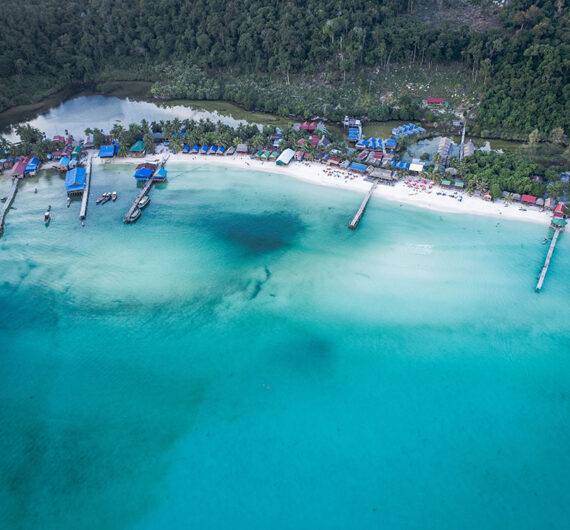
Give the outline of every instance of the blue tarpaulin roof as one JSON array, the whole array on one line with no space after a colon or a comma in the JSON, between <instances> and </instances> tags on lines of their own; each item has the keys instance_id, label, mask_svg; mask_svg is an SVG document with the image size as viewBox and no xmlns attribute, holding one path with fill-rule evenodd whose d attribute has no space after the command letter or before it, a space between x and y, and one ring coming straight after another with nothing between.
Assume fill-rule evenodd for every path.
<instances>
[{"instance_id":1,"label":"blue tarpaulin roof","mask_svg":"<svg viewBox=\"0 0 570 530\"><path fill-rule=\"evenodd\" d=\"M145 180L149 178L153 175L153 170L148 168L142 168L138 170L134 173L134 178L139 179L145 179Z\"/></svg>"},{"instance_id":2,"label":"blue tarpaulin roof","mask_svg":"<svg viewBox=\"0 0 570 530\"><path fill-rule=\"evenodd\" d=\"M208 150L208 146L204 145L200 150L203 152L207 152Z\"/></svg>"},{"instance_id":3,"label":"blue tarpaulin roof","mask_svg":"<svg viewBox=\"0 0 570 530\"><path fill-rule=\"evenodd\" d=\"M189 152L190 151L190 147L189 146L185 144L183 148L184 153L185 152Z\"/></svg>"},{"instance_id":4,"label":"blue tarpaulin roof","mask_svg":"<svg viewBox=\"0 0 570 530\"><path fill-rule=\"evenodd\" d=\"M192 151L197 151L199 150L199 146L197 144L193 146Z\"/></svg>"},{"instance_id":5,"label":"blue tarpaulin roof","mask_svg":"<svg viewBox=\"0 0 570 530\"><path fill-rule=\"evenodd\" d=\"M217 151L217 147L215 145L211 147L209 151L212 151L210 152L215 153Z\"/></svg>"},{"instance_id":6,"label":"blue tarpaulin roof","mask_svg":"<svg viewBox=\"0 0 570 530\"><path fill-rule=\"evenodd\" d=\"M83 191L85 187L86 176L86 172L85 168L80 167L67 171L65 182L66 188L68 192L79 191Z\"/></svg>"},{"instance_id":7,"label":"blue tarpaulin roof","mask_svg":"<svg viewBox=\"0 0 570 530\"><path fill-rule=\"evenodd\" d=\"M163 169L165 168L160 168L153 178L158 179L165 179L167 175L167 170Z\"/></svg>"},{"instance_id":8,"label":"blue tarpaulin roof","mask_svg":"<svg viewBox=\"0 0 570 530\"><path fill-rule=\"evenodd\" d=\"M225 152L225 148L222 146L221 145L218 149L218 152L224 153Z\"/></svg>"},{"instance_id":9,"label":"blue tarpaulin roof","mask_svg":"<svg viewBox=\"0 0 570 530\"><path fill-rule=\"evenodd\" d=\"M101 158L109 157L113 157L115 153L115 146L113 145L104 145L100 147L99 156Z\"/></svg>"},{"instance_id":10,"label":"blue tarpaulin roof","mask_svg":"<svg viewBox=\"0 0 570 530\"><path fill-rule=\"evenodd\" d=\"M365 172L367 168L367 165L353 162L350 166L349 169L360 172Z\"/></svg>"},{"instance_id":11,"label":"blue tarpaulin roof","mask_svg":"<svg viewBox=\"0 0 570 530\"><path fill-rule=\"evenodd\" d=\"M66 157L62 157L64 158L61 158L58 164L59 165L66 166L66 167L68 166L70 162L70 158Z\"/></svg>"},{"instance_id":12,"label":"blue tarpaulin roof","mask_svg":"<svg viewBox=\"0 0 570 530\"><path fill-rule=\"evenodd\" d=\"M32 157L28 162L24 171L24 173L32 172L36 170L39 164L39 159L35 157Z\"/></svg>"},{"instance_id":13,"label":"blue tarpaulin roof","mask_svg":"<svg viewBox=\"0 0 570 530\"><path fill-rule=\"evenodd\" d=\"M394 139L387 139L385 143L386 146L389 147L396 146L397 144L396 140Z\"/></svg>"}]
</instances>

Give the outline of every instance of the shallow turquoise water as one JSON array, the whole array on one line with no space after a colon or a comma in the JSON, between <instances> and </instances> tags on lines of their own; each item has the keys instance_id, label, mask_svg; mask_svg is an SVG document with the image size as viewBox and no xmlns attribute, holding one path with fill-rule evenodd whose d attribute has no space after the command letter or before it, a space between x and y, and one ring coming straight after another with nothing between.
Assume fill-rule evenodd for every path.
<instances>
[{"instance_id":1,"label":"shallow turquoise water","mask_svg":"<svg viewBox=\"0 0 570 530\"><path fill-rule=\"evenodd\" d=\"M568 235L563 235L541 295L532 292L547 249L540 243L547 229L537 225L433 213L374 198L357 232L346 227L361 198L358 194L314 186L273 175L207 167L191 170L170 164L169 182L151 190L152 201L138 223L127 227L120 222L137 190L129 166L96 167L87 224L80 227L78 202L66 209L63 182L56 174L23 183L0 243L0 526L7 528L244 528L402 528L406 529L561 528L570 525L570 347L570 327L564 313L570 293ZM118 202L95 207L95 197L116 188ZM51 203L54 218L50 228L43 227L42 214Z\"/></svg>"}]
</instances>

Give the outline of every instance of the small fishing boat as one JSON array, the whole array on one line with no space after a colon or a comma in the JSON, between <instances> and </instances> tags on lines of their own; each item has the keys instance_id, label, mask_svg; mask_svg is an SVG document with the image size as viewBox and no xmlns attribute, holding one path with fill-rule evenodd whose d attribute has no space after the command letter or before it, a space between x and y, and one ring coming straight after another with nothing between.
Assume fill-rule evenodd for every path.
<instances>
[{"instance_id":1,"label":"small fishing boat","mask_svg":"<svg viewBox=\"0 0 570 530\"><path fill-rule=\"evenodd\" d=\"M70 197L68 197L67 196L66 205L69 209L71 202L71 201Z\"/></svg>"},{"instance_id":2,"label":"small fishing boat","mask_svg":"<svg viewBox=\"0 0 570 530\"><path fill-rule=\"evenodd\" d=\"M139 201L138 206L138 208L142 209L147 206L150 201L150 196L146 195Z\"/></svg>"},{"instance_id":3,"label":"small fishing boat","mask_svg":"<svg viewBox=\"0 0 570 530\"><path fill-rule=\"evenodd\" d=\"M101 198L101 204L105 204L107 202L111 200L111 193L107 192L103 194Z\"/></svg>"},{"instance_id":4,"label":"small fishing boat","mask_svg":"<svg viewBox=\"0 0 570 530\"><path fill-rule=\"evenodd\" d=\"M118 196L116 191L114 191L111 193L111 197L112 201L116 201L116 200Z\"/></svg>"},{"instance_id":5,"label":"small fishing boat","mask_svg":"<svg viewBox=\"0 0 570 530\"><path fill-rule=\"evenodd\" d=\"M141 216L141 212L140 209L137 208L129 218L129 222L135 222Z\"/></svg>"},{"instance_id":6,"label":"small fishing boat","mask_svg":"<svg viewBox=\"0 0 570 530\"><path fill-rule=\"evenodd\" d=\"M45 213L44 214L44 222L45 226L48 226L51 220L51 216L50 213L51 209L51 205L49 205Z\"/></svg>"}]
</instances>

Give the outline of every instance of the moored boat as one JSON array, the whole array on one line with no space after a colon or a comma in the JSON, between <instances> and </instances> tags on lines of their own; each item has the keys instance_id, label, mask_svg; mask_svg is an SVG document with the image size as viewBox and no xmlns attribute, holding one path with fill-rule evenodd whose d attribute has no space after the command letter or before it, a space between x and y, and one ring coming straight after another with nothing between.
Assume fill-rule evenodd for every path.
<instances>
[{"instance_id":1,"label":"moored boat","mask_svg":"<svg viewBox=\"0 0 570 530\"><path fill-rule=\"evenodd\" d=\"M45 226L48 226L51 220L51 215L50 213L51 209L51 205L49 205L45 213L44 214L44 222Z\"/></svg>"},{"instance_id":2,"label":"moored boat","mask_svg":"<svg viewBox=\"0 0 570 530\"><path fill-rule=\"evenodd\" d=\"M118 196L116 191L114 191L111 193L111 197L112 201L116 201L116 200Z\"/></svg>"},{"instance_id":3,"label":"moored boat","mask_svg":"<svg viewBox=\"0 0 570 530\"><path fill-rule=\"evenodd\" d=\"M138 206L138 208L142 209L147 206L150 201L150 196L146 195L139 201Z\"/></svg>"},{"instance_id":4,"label":"moored boat","mask_svg":"<svg viewBox=\"0 0 570 530\"><path fill-rule=\"evenodd\" d=\"M137 208L131 215L128 220L131 223L136 221L141 216L141 212L140 209Z\"/></svg>"}]
</instances>

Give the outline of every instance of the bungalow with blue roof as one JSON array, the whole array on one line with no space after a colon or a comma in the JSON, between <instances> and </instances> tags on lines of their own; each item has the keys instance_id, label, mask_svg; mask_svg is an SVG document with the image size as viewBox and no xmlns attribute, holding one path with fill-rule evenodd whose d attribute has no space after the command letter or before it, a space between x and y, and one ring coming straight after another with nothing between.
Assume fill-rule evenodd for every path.
<instances>
[{"instance_id":1,"label":"bungalow with blue roof","mask_svg":"<svg viewBox=\"0 0 570 530\"><path fill-rule=\"evenodd\" d=\"M207 145L203 145L205 146L202 146L199 152L201 154L207 154L209 149Z\"/></svg>"},{"instance_id":2,"label":"bungalow with blue roof","mask_svg":"<svg viewBox=\"0 0 570 530\"><path fill-rule=\"evenodd\" d=\"M113 158L115 154L115 146L113 145L102 145L100 148L99 153L99 157L102 158Z\"/></svg>"},{"instance_id":3,"label":"bungalow with blue roof","mask_svg":"<svg viewBox=\"0 0 570 530\"><path fill-rule=\"evenodd\" d=\"M28 162L25 168L24 172L24 176L29 175L35 175L38 168L39 168L40 162L38 158L36 157L32 157Z\"/></svg>"},{"instance_id":4,"label":"bungalow with blue roof","mask_svg":"<svg viewBox=\"0 0 570 530\"><path fill-rule=\"evenodd\" d=\"M56 165L57 170L62 171L68 171L71 160L69 157L62 157L59 162L57 166Z\"/></svg>"},{"instance_id":5,"label":"bungalow with blue roof","mask_svg":"<svg viewBox=\"0 0 570 530\"><path fill-rule=\"evenodd\" d=\"M86 178L86 172L85 168L78 167L71 170L67 171L65 182L66 188L68 195L80 193L84 193L83 192L85 188Z\"/></svg>"},{"instance_id":6,"label":"bungalow with blue roof","mask_svg":"<svg viewBox=\"0 0 570 530\"><path fill-rule=\"evenodd\" d=\"M191 153L194 154L198 154L198 153L200 149L198 145L196 143L192 148Z\"/></svg>"}]
</instances>

